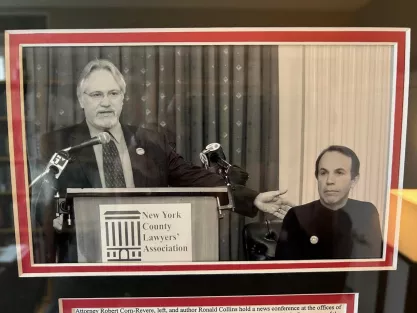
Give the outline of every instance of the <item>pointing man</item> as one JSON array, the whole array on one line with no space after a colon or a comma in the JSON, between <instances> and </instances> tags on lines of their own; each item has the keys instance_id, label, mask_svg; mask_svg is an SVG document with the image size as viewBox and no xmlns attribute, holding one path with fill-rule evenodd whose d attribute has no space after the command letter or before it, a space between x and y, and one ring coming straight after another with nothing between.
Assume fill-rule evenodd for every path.
<instances>
[{"instance_id":1,"label":"pointing man","mask_svg":"<svg viewBox=\"0 0 417 313\"><path fill-rule=\"evenodd\" d=\"M225 181L221 176L187 162L171 148L165 137L157 132L120 123L119 118L122 111L126 85L124 78L114 64L107 60L98 59L88 63L83 70L77 85L77 95L79 103L85 114L85 120L78 124L51 132L43 136L41 144L41 150L44 161L49 160L53 153L69 146L81 143L104 131L110 133L111 141L107 144L83 148L76 156L76 160L68 165L58 181L58 189L61 194L65 194L67 188L87 188L162 187L170 186L177 187L204 187L225 186ZM235 185L233 193L237 212L246 216L254 217L258 210L271 213L281 217L285 216L286 210L285 201L279 198L280 192L274 191L259 193L239 185ZM62 217L55 219L55 212L51 208L45 216L44 226L47 240L49 262L54 262L56 256L55 245L58 234L49 226L54 224L55 229L62 230ZM68 262L72 262L77 259L74 252L71 256L71 248L59 250L59 259ZM66 244L75 247L75 237L73 234L65 238Z\"/></svg>"}]
</instances>

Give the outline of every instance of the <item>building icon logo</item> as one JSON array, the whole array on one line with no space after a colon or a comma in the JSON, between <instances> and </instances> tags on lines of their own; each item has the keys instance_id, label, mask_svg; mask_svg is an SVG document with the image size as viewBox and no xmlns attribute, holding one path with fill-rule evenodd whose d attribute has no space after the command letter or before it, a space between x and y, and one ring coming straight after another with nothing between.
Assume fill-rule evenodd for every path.
<instances>
[{"instance_id":1,"label":"building icon logo","mask_svg":"<svg viewBox=\"0 0 417 313\"><path fill-rule=\"evenodd\" d=\"M115 211L110 209L108 210L101 210L100 214L101 226L102 262L126 262L133 261L137 262L142 260L141 240L141 212L137 210L124 210Z\"/></svg>"}]
</instances>

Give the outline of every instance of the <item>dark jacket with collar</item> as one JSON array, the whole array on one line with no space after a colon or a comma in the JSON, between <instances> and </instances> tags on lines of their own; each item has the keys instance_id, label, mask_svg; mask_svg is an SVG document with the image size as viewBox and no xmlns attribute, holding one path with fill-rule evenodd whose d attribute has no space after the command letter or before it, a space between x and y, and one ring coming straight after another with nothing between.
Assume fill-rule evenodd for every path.
<instances>
[{"instance_id":1,"label":"dark jacket with collar","mask_svg":"<svg viewBox=\"0 0 417 313\"><path fill-rule=\"evenodd\" d=\"M157 132L133 126L122 125L122 129L130 157L135 187L145 187L149 188L156 187L207 187L226 186L223 177L187 162L177 153L172 149L163 135ZM69 164L61 175L58 182L58 188L61 195L66 195L66 188L102 188L101 181L93 147L91 146L80 150L75 156L75 160ZM47 163L53 154L58 151L81 143L91 138L87 124L84 120L82 123L45 134L41 140L41 153L43 162ZM234 191L234 199L237 213L251 217L256 216L258 209L252 204L259 192L237 185ZM52 222L55 217L55 210L48 207L43 215L43 224L47 246L52 247L57 245L56 240L60 240L56 235L52 227ZM48 248L48 259L53 262L55 252L53 248ZM139 154L135 151L139 148L143 149L145 154Z\"/></svg>"},{"instance_id":2,"label":"dark jacket with collar","mask_svg":"<svg viewBox=\"0 0 417 313\"><path fill-rule=\"evenodd\" d=\"M382 258L382 237L378 212L376 208L372 203L349 199L344 207L338 210L333 211L324 207L319 200L291 208L283 220L283 224L277 243L275 256L277 260L303 260L326 259L351 259Z\"/></svg>"}]
</instances>

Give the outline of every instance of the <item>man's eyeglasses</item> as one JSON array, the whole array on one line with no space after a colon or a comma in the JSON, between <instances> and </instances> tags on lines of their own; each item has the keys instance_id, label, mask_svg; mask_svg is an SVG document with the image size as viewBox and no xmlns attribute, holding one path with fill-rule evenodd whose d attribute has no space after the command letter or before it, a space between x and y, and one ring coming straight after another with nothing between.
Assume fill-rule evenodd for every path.
<instances>
[{"instance_id":1,"label":"man's eyeglasses","mask_svg":"<svg viewBox=\"0 0 417 313\"><path fill-rule=\"evenodd\" d=\"M96 102L100 102L104 99L105 95L103 92L99 91L95 91L90 93L84 92L84 94L88 95L92 100ZM107 91L107 95L108 99L112 101L119 100L122 95L122 92L118 90L113 90L108 92Z\"/></svg>"}]
</instances>

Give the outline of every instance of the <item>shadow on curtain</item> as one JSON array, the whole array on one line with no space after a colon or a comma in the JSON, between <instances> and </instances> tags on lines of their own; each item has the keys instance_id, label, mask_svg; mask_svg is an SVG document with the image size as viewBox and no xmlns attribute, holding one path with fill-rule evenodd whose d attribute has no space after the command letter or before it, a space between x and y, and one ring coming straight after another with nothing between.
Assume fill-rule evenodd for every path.
<instances>
[{"instance_id":1,"label":"shadow on curtain","mask_svg":"<svg viewBox=\"0 0 417 313\"><path fill-rule=\"evenodd\" d=\"M121 122L157 130L166 134L174 148L187 160L200 165L199 153L208 143L217 142L221 144L230 163L241 166L250 173L248 187L260 191L278 189L278 46L127 46L119 47L106 46L100 47L28 47L23 49L25 84L25 112L29 165L32 180L40 171L35 161L39 155L39 137L46 132L81 122L84 116L76 97L76 85L79 73L90 60L97 58L109 59L118 67L125 78L127 86ZM222 244L229 247L229 260L243 259L241 234L244 223L264 218L260 216L252 220L233 213L220 220ZM37 219L32 215L32 222Z\"/></svg>"}]
</instances>

